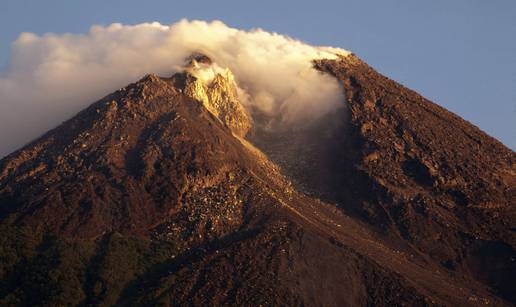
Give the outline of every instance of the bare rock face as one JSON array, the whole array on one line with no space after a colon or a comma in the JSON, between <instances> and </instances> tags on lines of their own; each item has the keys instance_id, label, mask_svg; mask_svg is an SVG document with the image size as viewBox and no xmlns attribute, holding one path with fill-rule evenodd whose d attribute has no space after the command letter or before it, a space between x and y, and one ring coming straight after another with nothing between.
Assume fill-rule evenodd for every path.
<instances>
[{"instance_id":1,"label":"bare rock face","mask_svg":"<svg viewBox=\"0 0 516 307\"><path fill-rule=\"evenodd\" d=\"M101 99L68 121L0 161L0 305L37 305L242 306L505 306L516 302L514 285L515 265L514 153L472 125L374 71L355 56L315 62L315 68L339 78L347 95L346 112L334 112L303 130L264 133L255 130L245 139L253 121L238 99L237 86L231 72L218 69L208 57L196 53L188 59L185 71L166 78L151 75Z\"/></svg>"},{"instance_id":2,"label":"bare rock face","mask_svg":"<svg viewBox=\"0 0 516 307\"><path fill-rule=\"evenodd\" d=\"M194 54L187 60L188 64L185 72L177 74L171 77L174 83L187 95L197 100L202 102L205 107L209 111L234 133L240 136L245 136L251 127L251 119L247 111L238 99L237 86L232 72L228 68L221 71L212 71L212 62L207 56L200 54ZM214 75L203 79L203 70L207 70Z\"/></svg>"},{"instance_id":3,"label":"bare rock face","mask_svg":"<svg viewBox=\"0 0 516 307\"><path fill-rule=\"evenodd\" d=\"M251 127L251 120L246 110L240 102L238 98L237 89L233 74L228 70L226 70L224 75L220 74L217 74L208 87L208 95L210 104L207 108L231 129L236 134L240 136L245 136Z\"/></svg>"}]
</instances>

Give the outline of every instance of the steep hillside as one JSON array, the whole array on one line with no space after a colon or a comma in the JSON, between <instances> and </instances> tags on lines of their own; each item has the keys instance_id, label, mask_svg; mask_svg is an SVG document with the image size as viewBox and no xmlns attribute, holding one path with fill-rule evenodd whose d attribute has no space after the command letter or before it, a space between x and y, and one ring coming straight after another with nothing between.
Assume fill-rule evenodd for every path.
<instances>
[{"instance_id":1,"label":"steep hillside","mask_svg":"<svg viewBox=\"0 0 516 307\"><path fill-rule=\"evenodd\" d=\"M191 67L166 79L151 75L96 102L65 123L0 161L0 305L163 305L386 306L397 305L426 306L508 305L515 297L509 277L514 275L514 191L514 153L462 120L374 72L354 56L316 63L317 68L342 80L348 100L339 111L301 128L271 131L260 128L260 120L240 103L231 71L216 75L208 82L195 74L196 64L211 64L211 60L196 54L190 60Z\"/></svg>"},{"instance_id":2,"label":"steep hillside","mask_svg":"<svg viewBox=\"0 0 516 307\"><path fill-rule=\"evenodd\" d=\"M316 66L321 70L333 74L343 83L348 101L348 117L349 125L337 133L332 143L333 162L330 167L334 171L328 184L332 186L330 198L336 199L346 211L359 216L391 237L396 233L420 251L438 261L447 269L477 278L493 286L504 297L516 300L516 285L511 282L516 274L516 176L516 154L506 147L471 124L406 88L379 74L355 56L350 56L340 61L317 61Z\"/></svg>"}]
</instances>

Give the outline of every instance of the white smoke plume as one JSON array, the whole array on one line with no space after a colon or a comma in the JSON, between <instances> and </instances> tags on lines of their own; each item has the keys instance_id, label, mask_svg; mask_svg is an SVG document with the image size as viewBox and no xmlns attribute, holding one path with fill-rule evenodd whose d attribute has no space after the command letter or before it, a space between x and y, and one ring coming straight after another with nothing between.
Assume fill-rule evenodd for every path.
<instances>
[{"instance_id":1,"label":"white smoke plume","mask_svg":"<svg viewBox=\"0 0 516 307\"><path fill-rule=\"evenodd\" d=\"M267 32L259 29L247 31L231 28L219 21L209 22L183 20L171 25L148 23L132 25L113 24L107 27L93 26L86 35L66 34L47 34L40 36L30 33L22 33L12 46L11 58L6 71L0 72L0 158L16 149L67 119L88 105L115 90L137 80L149 72L168 77L181 68L186 58L195 51L206 54L220 67L227 67L234 73L237 84L241 87L245 103L270 113L282 112L282 117L292 120L306 119L326 113L343 102L342 91L337 81L312 69L312 60L322 58L335 58L337 54L346 56L349 52L341 49L325 47L314 47L282 35Z\"/></svg>"}]
</instances>

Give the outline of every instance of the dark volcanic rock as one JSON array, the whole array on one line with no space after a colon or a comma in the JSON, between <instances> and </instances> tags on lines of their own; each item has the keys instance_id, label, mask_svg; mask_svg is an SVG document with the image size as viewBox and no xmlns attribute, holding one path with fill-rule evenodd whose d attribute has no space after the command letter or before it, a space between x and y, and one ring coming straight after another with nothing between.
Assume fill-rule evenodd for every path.
<instances>
[{"instance_id":1,"label":"dark volcanic rock","mask_svg":"<svg viewBox=\"0 0 516 307\"><path fill-rule=\"evenodd\" d=\"M333 194L327 196L342 202L344 209L357 215L372 225L377 226L391 237L396 233L418 251L430 256L447 268L465 275L471 275L492 286L504 297L516 302L516 284L511 282L516 274L516 197L516 154L471 124L406 88L379 74L354 55L340 61L316 61L318 69L331 73L341 81L345 89L349 108L349 124L333 142L333 147L340 142L340 148L332 147L337 158L331 168L335 171L331 184Z\"/></svg>"},{"instance_id":2,"label":"dark volcanic rock","mask_svg":"<svg viewBox=\"0 0 516 307\"><path fill-rule=\"evenodd\" d=\"M0 161L0 305L204 305L345 306L505 305L515 297L510 278L514 275L514 153L473 126L380 75L353 56L336 61L317 61L316 67L342 80L348 99L348 111L336 113L301 132L287 147L277 145L292 135L290 131L269 135L257 130L250 137L269 157L242 138L251 122L242 123L239 102L224 93L223 79L214 92L218 104L210 105L185 89L199 85L186 74L168 78L149 76L100 100L57 128ZM190 60L210 64L197 55Z\"/></svg>"}]
</instances>

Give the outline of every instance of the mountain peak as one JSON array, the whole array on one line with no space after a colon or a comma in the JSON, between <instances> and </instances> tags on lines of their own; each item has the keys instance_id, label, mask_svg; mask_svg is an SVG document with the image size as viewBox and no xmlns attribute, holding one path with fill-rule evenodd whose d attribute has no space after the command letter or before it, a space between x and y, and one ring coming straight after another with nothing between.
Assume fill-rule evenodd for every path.
<instances>
[{"instance_id":1,"label":"mountain peak","mask_svg":"<svg viewBox=\"0 0 516 307\"><path fill-rule=\"evenodd\" d=\"M186 62L188 66L200 65L198 63L210 65L214 63L213 62L211 58L204 54L199 52L195 52L190 55L190 56L186 58Z\"/></svg>"},{"instance_id":2,"label":"mountain peak","mask_svg":"<svg viewBox=\"0 0 516 307\"><path fill-rule=\"evenodd\" d=\"M251 119L247 111L240 101L238 94L238 87L233 74L228 68L223 69L216 65L207 56L200 54L194 54L187 59L188 64L183 72L176 73L170 79L173 85L184 94L194 99L199 101L217 118L236 135L245 136L251 127Z\"/></svg>"}]
</instances>

